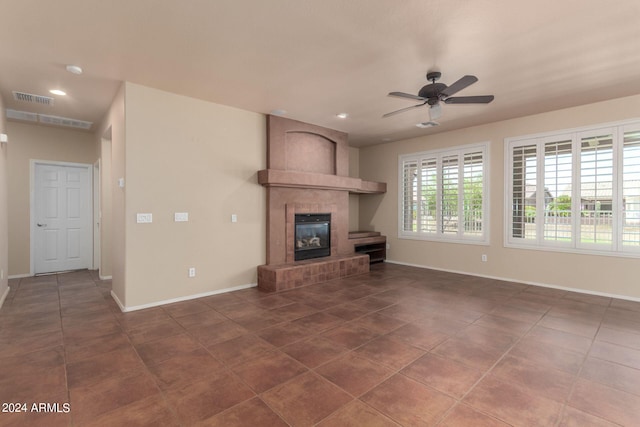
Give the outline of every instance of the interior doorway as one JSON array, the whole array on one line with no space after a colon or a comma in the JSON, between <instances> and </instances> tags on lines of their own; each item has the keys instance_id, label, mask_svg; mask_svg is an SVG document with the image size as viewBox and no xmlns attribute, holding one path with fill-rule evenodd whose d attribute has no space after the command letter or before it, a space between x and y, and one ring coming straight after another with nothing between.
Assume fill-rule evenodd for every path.
<instances>
[{"instance_id":1,"label":"interior doorway","mask_svg":"<svg viewBox=\"0 0 640 427\"><path fill-rule=\"evenodd\" d=\"M32 274L39 274L90 268L93 262L92 231L92 165L84 164L38 161L32 160L31 175L32 188L31 213L31 266Z\"/></svg>"}]
</instances>

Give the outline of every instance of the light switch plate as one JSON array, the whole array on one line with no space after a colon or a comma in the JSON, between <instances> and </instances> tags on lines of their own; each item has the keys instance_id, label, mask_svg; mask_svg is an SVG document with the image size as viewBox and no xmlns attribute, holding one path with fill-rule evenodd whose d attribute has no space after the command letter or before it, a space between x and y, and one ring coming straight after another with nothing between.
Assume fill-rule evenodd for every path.
<instances>
[{"instance_id":1,"label":"light switch plate","mask_svg":"<svg viewBox=\"0 0 640 427\"><path fill-rule=\"evenodd\" d=\"M137 223L152 223L152 214L150 213L138 213L137 216Z\"/></svg>"},{"instance_id":2,"label":"light switch plate","mask_svg":"<svg viewBox=\"0 0 640 427\"><path fill-rule=\"evenodd\" d=\"M186 222L189 220L188 216L188 212L178 212L174 213L174 221L177 222Z\"/></svg>"},{"instance_id":3,"label":"light switch plate","mask_svg":"<svg viewBox=\"0 0 640 427\"><path fill-rule=\"evenodd\" d=\"M232 214L231 217L231 221L232 223L236 223L238 221L237 214Z\"/></svg>"}]
</instances>

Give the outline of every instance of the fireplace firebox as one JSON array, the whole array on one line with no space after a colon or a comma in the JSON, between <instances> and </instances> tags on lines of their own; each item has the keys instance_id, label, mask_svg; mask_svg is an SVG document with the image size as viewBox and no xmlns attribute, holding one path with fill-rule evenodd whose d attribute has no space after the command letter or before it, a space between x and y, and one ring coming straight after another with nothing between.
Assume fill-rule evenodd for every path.
<instances>
[{"instance_id":1,"label":"fireplace firebox","mask_svg":"<svg viewBox=\"0 0 640 427\"><path fill-rule=\"evenodd\" d=\"M331 213L312 213L310 214L295 214L295 243L294 260L302 260L330 256L331 254Z\"/></svg>"}]
</instances>

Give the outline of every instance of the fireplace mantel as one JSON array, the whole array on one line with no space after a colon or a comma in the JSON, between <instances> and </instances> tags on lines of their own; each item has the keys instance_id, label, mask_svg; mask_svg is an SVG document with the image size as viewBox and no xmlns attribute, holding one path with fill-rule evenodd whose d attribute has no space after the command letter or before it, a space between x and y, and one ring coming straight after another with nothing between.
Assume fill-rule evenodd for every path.
<instances>
[{"instance_id":1,"label":"fireplace mantel","mask_svg":"<svg viewBox=\"0 0 640 427\"><path fill-rule=\"evenodd\" d=\"M279 170L273 169L266 169L258 172L258 182L265 187L278 187L299 188L347 191L351 193L360 194L380 194L386 192L386 183L367 181L351 177L304 172Z\"/></svg>"}]
</instances>

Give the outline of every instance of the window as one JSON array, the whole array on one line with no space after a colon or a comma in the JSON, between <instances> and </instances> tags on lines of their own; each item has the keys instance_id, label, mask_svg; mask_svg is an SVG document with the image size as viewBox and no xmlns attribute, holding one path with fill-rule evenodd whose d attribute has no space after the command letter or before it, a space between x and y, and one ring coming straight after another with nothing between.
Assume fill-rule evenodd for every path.
<instances>
[{"instance_id":1,"label":"window","mask_svg":"<svg viewBox=\"0 0 640 427\"><path fill-rule=\"evenodd\" d=\"M621 255L640 255L640 122L616 124L548 135L507 140L505 157L508 163L506 169L507 176L506 207L507 226L505 244L509 246Z\"/></svg>"},{"instance_id":2,"label":"window","mask_svg":"<svg viewBox=\"0 0 640 427\"><path fill-rule=\"evenodd\" d=\"M486 196L488 187L485 172L488 156L488 143L405 155L399 157L400 187L399 238L406 238L466 242L487 243L488 237L486 218L488 218Z\"/></svg>"}]
</instances>

